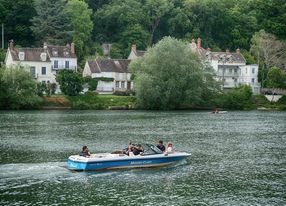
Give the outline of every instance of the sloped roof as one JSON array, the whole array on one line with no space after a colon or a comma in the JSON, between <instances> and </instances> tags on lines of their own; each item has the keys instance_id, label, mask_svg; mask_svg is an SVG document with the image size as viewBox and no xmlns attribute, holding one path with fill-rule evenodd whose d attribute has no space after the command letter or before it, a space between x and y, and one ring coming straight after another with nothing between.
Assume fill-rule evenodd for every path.
<instances>
[{"instance_id":1,"label":"sloped roof","mask_svg":"<svg viewBox=\"0 0 286 206\"><path fill-rule=\"evenodd\" d=\"M15 48L12 50L10 49L11 54L14 61L20 61L19 58L19 52L24 52L24 60L22 61L38 61L42 62L41 55L42 53L48 53L42 48ZM49 58L48 54L47 54L46 61L43 62L49 62L50 62L50 58Z\"/></svg>"},{"instance_id":2,"label":"sloped roof","mask_svg":"<svg viewBox=\"0 0 286 206\"><path fill-rule=\"evenodd\" d=\"M240 53L238 53L234 52L236 53L222 52L208 52L210 53L206 53L206 55L211 55L211 60L216 60L220 62L221 61L222 63L222 60L221 58L227 59L228 58L230 59L228 60L234 63L245 63L246 61L242 54Z\"/></svg>"},{"instance_id":3,"label":"sloped roof","mask_svg":"<svg viewBox=\"0 0 286 206\"><path fill-rule=\"evenodd\" d=\"M136 56L141 57L143 57L146 51L140 50L136 50Z\"/></svg>"},{"instance_id":4,"label":"sloped roof","mask_svg":"<svg viewBox=\"0 0 286 206\"><path fill-rule=\"evenodd\" d=\"M71 47L69 46L61 46L51 45L47 45L47 47L50 57L54 57L71 58L77 58L76 54L71 52Z\"/></svg>"},{"instance_id":5,"label":"sloped roof","mask_svg":"<svg viewBox=\"0 0 286 206\"><path fill-rule=\"evenodd\" d=\"M95 59L97 60L92 60L88 61L89 66L91 71L91 73L109 72L126 73L130 73L128 70L128 66L131 60L123 59Z\"/></svg>"}]
</instances>

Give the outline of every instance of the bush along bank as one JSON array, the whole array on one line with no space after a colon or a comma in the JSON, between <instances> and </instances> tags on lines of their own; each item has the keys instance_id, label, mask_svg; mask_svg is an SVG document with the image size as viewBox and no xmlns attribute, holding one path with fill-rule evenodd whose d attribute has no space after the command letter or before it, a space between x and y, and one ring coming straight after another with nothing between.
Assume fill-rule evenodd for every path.
<instances>
[{"instance_id":1,"label":"bush along bank","mask_svg":"<svg viewBox=\"0 0 286 206\"><path fill-rule=\"evenodd\" d=\"M135 107L136 97L132 96L125 96L105 95L99 95L91 93L86 93L88 94L84 94L76 96L71 96L67 97L70 102L72 109L98 109L96 110L105 109L132 109Z\"/></svg>"}]
</instances>

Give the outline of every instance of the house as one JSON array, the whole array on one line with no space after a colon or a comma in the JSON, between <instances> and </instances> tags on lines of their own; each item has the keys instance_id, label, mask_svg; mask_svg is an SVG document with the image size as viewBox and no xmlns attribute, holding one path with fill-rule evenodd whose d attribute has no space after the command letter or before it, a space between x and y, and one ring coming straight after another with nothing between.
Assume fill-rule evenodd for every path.
<instances>
[{"instance_id":1,"label":"house","mask_svg":"<svg viewBox=\"0 0 286 206\"><path fill-rule=\"evenodd\" d=\"M141 50L137 50L136 46L134 43L131 47L131 51L128 57L129 60L131 60L135 59L139 57L143 57L146 51Z\"/></svg>"},{"instance_id":2,"label":"house","mask_svg":"<svg viewBox=\"0 0 286 206\"><path fill-rule=\"evenodd\" d=\"M197 38L197 44L194 39L190 45L191 49L196 52L207 62L211 65L216 73L218 80L222 81L222 86L224 90L232 89L240 84L245 84L250 85L254 94L260 94L260 84L258 81L258 65L254 64L255 65L247 65L245 59L241 53L240 54L240 49L237 49L236 52L230 52L228 49L224 52L212 52L211 49L204 49L201 45L201 38Z\"/></svg>"},{"instance_id":3,"label":"house","mask_svg":"<svg viewBox=\"0 0 286 206\"><path fill-rule=\"evenodd\" d=\"M97 58L94 60L88 60L85 65L83 72L83 77L90 76L91 78L104 77L105 77L110 80L106 81L100 80L98 81L97 90L100 93L112 93L116 91L123 91L132 90L133 88L133 83L131 79L131 74L129 70L128 72L128 66L131 60L123 59L101 59Z\"/></svg>"},{"instance_id":4,"label":"house","mask_svg":"<svg viewBox=\"0 0 286 206\"><path fill-rule=\"evenodd\" d=\"M69 69L76 70L77 66L77 58L75 52L74 44L63 46L57 46L44 44L43 48L15 48L13 40L10 40L6 56L5 61L6 66L16 65L20 65L30 70L32 76L36 81L40 82L51 83L56 83L57 85L56 78L56 74L58 70L63 69Z\"/></svg>"}]
</instances>

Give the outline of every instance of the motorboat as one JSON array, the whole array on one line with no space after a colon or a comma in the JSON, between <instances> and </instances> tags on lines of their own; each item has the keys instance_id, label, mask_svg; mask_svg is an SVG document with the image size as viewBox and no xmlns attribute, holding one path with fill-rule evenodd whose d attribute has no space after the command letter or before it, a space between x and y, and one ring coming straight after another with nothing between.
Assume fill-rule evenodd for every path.
<instances>
[{"instance_id":1,"label":"motorboat","mask_svg":"<svg viewBox=\"0 0 286 206\"><path fill-rule=\"evenodd\" d=\"M129 154L122 152L103 153L91 154L90 156L86 157L78 155L73 155L69 157L67 163L68 169L77 171L98 170L114 169L135 168L146 168L166 166L172 164L173 164L190 156L192 154L184 152L180 152L164 153L154 145L150 144L143 144L144 151L138 155L134 155L131 151Z\"/></svg>"},{"instance_id":2,"label":"motorboat","mask_svg":"<svg viewBox=\"0 0 286 206\"><path fill-rule=\"evenodd\" d=\"M214 111L211 113L216 114L224 114L228 112L226 111Z\"/></svg>"}]
</instances>

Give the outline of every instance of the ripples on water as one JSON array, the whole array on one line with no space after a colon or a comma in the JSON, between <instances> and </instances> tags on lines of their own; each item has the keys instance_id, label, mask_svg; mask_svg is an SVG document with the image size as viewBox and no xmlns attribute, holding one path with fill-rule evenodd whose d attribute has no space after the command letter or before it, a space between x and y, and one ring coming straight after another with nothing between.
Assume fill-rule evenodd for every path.
<instances>
[{"instance_id":1,"label":"ripples on water","mask_svg":"<svg viewBox=\"0 0 286 206\"><path fill-rule=\"evenodd\" d=\"M231 112L221 115L214 115L208 112L155 112L133 111L26 111L22 112L0 112L0 205L175 205L286 205L285 193L286 171L286 131L285 126L286 112ZM92 151L101 152L124 148L129 140L154 143L160 138L166 142L170 140L174 141L177 150L191 151L192 155L189 159L172 166L158 169L144 169L122 170L99 172L72 172L66 169L66 160L69 155L78 153L82 145L87 144Z\"/></svg>"}]
</instances>

